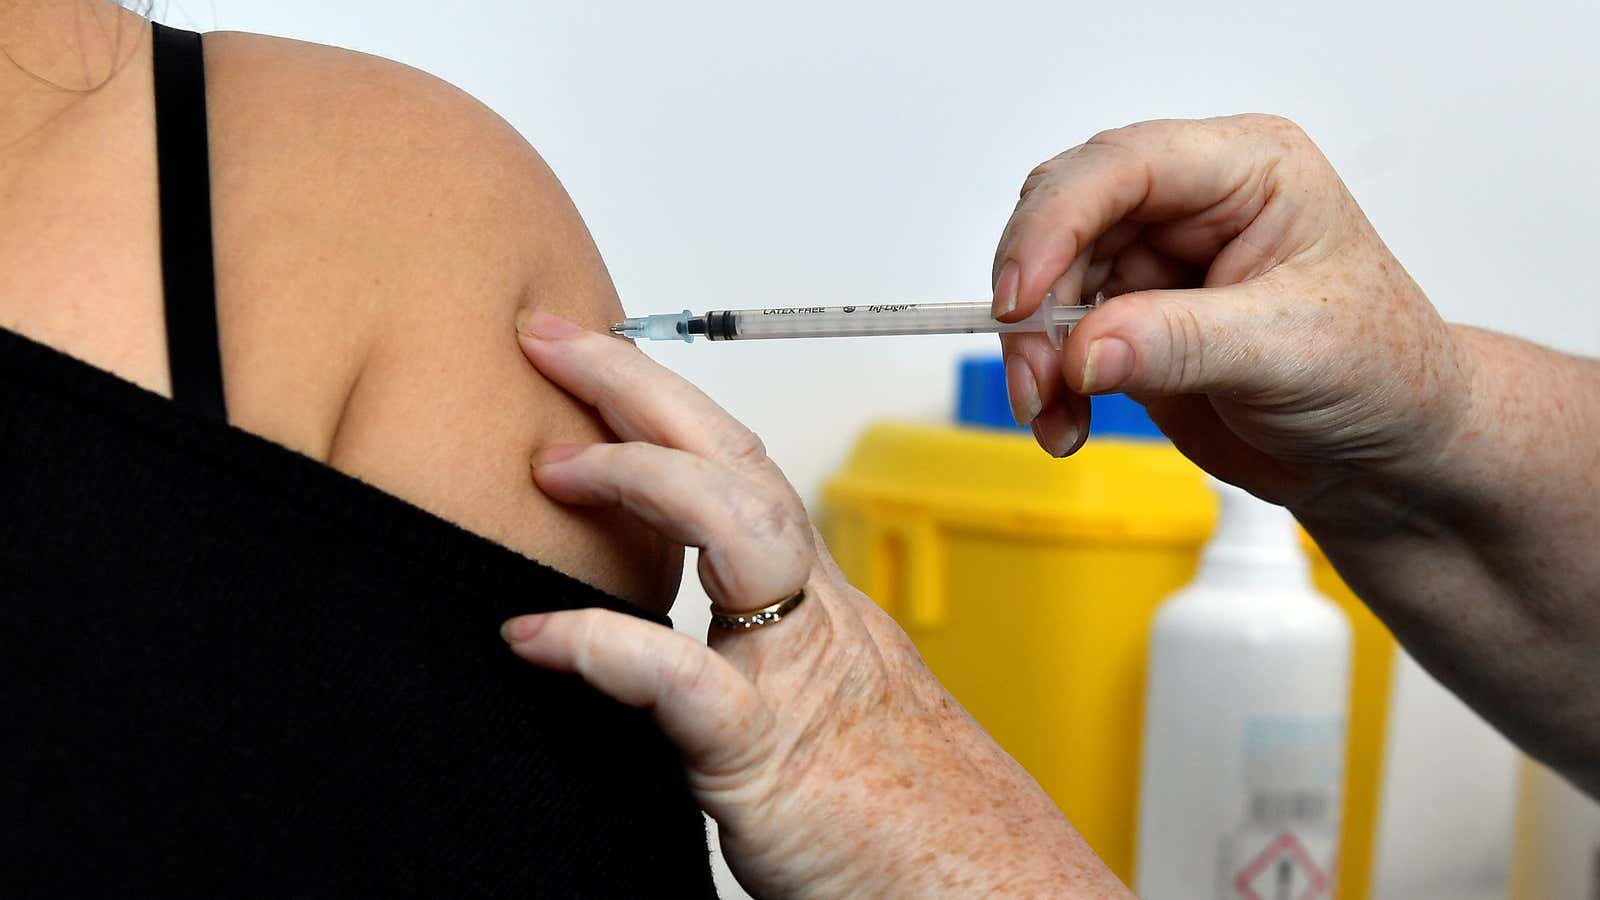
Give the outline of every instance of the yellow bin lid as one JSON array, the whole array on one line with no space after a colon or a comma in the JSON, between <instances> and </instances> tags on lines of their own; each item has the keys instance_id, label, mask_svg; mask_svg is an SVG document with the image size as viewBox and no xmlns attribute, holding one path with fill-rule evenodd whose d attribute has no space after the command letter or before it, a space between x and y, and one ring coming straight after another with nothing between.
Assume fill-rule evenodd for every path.
<instances>
[{"instance_id":1,"label":"yellow bin lid","mask_svg":"<svg viewBox=\"0 0 1600 900\"><path fill-rule=\"evenodd\" d=\"M1069 458L1057 460L1046 455L1026 433L902 421L872 424L858 440L842 468L824 485L823 496L830 512L867 511L924 516L945 527L1036 538L1118 542L1139 541L1202 543L1215 527L1216 501L1199 470L1166 442L1096 439Z\"/></svg>"}]
</instances>

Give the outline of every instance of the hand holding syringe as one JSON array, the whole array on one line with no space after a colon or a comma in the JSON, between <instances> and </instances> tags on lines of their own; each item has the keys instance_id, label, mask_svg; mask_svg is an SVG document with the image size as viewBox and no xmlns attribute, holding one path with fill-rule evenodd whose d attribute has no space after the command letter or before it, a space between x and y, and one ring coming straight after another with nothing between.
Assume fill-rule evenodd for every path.
<instances>
[{"instance_id":1,"label":"hand holding syringe","mask_svg":"<svg viewBox=\"0 0 1600 900\"><path fill-rule=\"evenodd\" d=\"M990 301L949 302L820 307L791 307L712 311L696 316L689 311L629 318L612 326L611 332L635 339L692 341L696 335L714 341L725 340L976 333L1045 332L1059 349L1065 333L1103 300L1099 294L1089 305L1058 305L1049 294L1034 315L1017 323L1002 323L992 318Z\"/></svg>"}]
</instances>

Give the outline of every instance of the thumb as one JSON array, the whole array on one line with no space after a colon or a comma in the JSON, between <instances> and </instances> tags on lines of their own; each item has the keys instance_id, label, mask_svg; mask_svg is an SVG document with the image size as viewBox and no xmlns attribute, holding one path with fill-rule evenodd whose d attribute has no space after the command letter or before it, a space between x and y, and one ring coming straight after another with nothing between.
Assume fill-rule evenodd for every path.
<instances>
[{"instance_id":1,"label":"thumb","mask_svg":"<svg viewBox=\"0 0 1600 900\"><path fill-rule=\"evenodd\" d=\"M1263 386L1271 377L1267 365L1295 352L1294 319L1284 315L1259 284L1245 283L1220 288L1132 292L1112 299L1086 317L1072 330L1062 356L1063 375L1069 387L1079 394L1130 393L1154 396L1246 392Z\"/></svg>"}]
</instances>

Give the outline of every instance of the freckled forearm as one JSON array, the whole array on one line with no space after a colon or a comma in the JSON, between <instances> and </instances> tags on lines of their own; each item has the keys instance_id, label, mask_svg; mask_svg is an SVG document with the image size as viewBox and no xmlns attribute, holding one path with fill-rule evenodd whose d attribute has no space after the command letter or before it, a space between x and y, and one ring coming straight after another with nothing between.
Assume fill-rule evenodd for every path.
<instances>
[{"instance_id":1,"label":"freckled forearm","mask_svg":"<svg viewBox=\"0 0 1600 900\"><path fill-rule=\"evenodd\" d=\"M1473 372L1469 417L1435 466L1414 484L1383 486L1389 507L1404 509L1402 528L1364 530L1347 521L1320 523L1314 513L1300 517L1353 589L1379 614L1422 665L1528 750L1592 787L1600 746L1600 552L1600 363L1559 353L1519 340L1457 325L1451 332Z\"/></svg>"},{"instance_id":2,"label":"freckled forearm","mask_svg":"<svg viewBox=\"0 0 1600 900\"><path fill-rule=\"evenodd\" d=\"M1571 534L1572 527L1600 523L1600 407L1600 362L1560 353L1527 342L1458 325L1451 330L1474 364L1471 422L1445 459L1447 467L1441 475L1461 500L1466 526L1498 539L1515 541L1531 528L1555 538L1562 531L1571 542L1592 545L1595 533Z\"/></svg>"}]
</instances>

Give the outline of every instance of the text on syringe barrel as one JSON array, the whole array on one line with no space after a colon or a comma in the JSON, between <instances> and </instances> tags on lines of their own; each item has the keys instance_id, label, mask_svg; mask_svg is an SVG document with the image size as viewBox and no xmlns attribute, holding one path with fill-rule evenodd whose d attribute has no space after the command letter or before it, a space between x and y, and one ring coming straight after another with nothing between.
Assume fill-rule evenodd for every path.
<instances>
[{"instance_id":1,"label":"text on syringe barrel","mask_svg":"<svg viewBox=\"0 0 1600 900\"><path fill-rule=\"evenodd\" d=\"M983 301L818 307L788 307L710 312L706 314L708 339L760 339L903 334L931 334L993 332L999 327L992 317L990 303Z\"/></svg>"}]
</instances>

